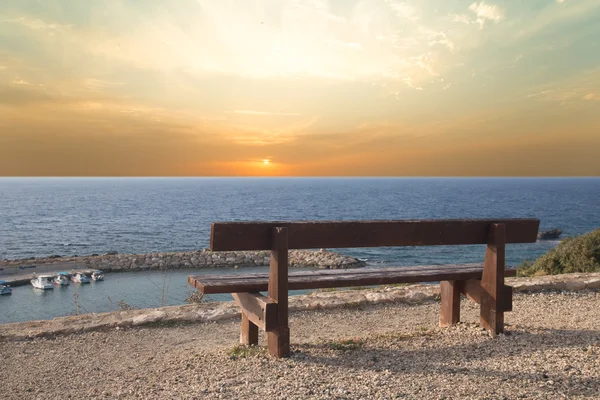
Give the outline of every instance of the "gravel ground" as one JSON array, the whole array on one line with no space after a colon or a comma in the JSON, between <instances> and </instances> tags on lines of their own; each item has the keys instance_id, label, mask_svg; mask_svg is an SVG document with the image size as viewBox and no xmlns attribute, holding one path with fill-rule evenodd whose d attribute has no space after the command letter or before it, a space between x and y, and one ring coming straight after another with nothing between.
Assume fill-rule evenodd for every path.
<instances>
[{"instance_id":1,"label":"gravel ground","mask_svg":"<svg viewBox=\"0 0 600 400\"><path fill-rule=\"evenodd\" d=\"M277 361L267 356L262 347L231 353L239 333L238 321L196 325L124 329L20 342L1 342L0 394L3 399L123 398L174 399L450 399L519 399L600 398L600 293L596 291L515 295L514 311L506 314L507 334L492 337L478 327L478 308L468 301L462 304L462 323L449 329L438 329L439 303L431 302L419 305L391 304L297 313L291 319L293 357Z\"/></svg>"}]
</instances>

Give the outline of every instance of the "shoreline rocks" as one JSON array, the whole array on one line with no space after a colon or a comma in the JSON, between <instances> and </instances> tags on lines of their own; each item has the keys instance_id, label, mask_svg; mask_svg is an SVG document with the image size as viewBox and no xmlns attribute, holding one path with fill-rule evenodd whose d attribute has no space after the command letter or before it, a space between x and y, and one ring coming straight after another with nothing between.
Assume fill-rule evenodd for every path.
<instances>
[{"instance_id":1,"label":"shoreline rocks","mask_svg":"<svg viewBox=\"0 0 600 400\"><path fill-rule=\"evenodd\" d=\"M227 302L214 302L154 308L116 311L101 313L92 313L54 318L50 320L39 320L0 324L0 342L25 340L41 337L51 337L70 334L171 323L184 324L212 323L240 317L240 311L234 301ZM384 286L353 290L315 291L307 295L289 296L289 307L292 312L341 308L355 308L362 305L369 305L391 303L420 304L427 301L439 301L439 285L425 284L415 284L406 286ZM515 294L522 294L549 291L561 291L574 292L583 290L600 291L600 273L574 273L569 274L524 278L507 278L507 284L513 287Z\"/></svg>"},{"instance_id":2,"label":"shoreline rocks","mask_svg":"<svg viewBox=\"0 0 600 400\"><path fill-rule=\"evenodd\" d=\"M22 271L26 266L68 268L74 267L81 268L98 269L109 272L148 270L215 268L268 266L270 262L270 251L242 251L214 252L204 249L199 251L183 252L163 252L143 254L120 254L112 252L101 255L96 255L72 257L62 257L52 256L43 258L16 260L0 260L0 274L7 274L9 269ZM365 267L365 262L356 258L325 250L290 250L289 255L289 267L294 268L309 267L327 269L340 269Z\"/></svg>"},{"instance_id":3,"label":"shoreline rocks","mask_svg":"<svg viewBox=\"0 0 600 400\"><path fill-rule=\"evenodd\" d=\"M560 229L557 228L545 231L540 231L537 236L537 239L542 240L552 240L559 239L562 232Z\"/></svg>"}]
</instances>

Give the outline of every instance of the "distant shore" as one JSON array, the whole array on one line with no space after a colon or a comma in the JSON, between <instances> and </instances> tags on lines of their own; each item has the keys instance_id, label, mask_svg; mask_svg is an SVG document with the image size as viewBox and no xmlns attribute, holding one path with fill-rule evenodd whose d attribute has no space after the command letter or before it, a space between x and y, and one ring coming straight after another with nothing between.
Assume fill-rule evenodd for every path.
<instances>
[{"instance_id":1,"label":"distant shore","mask_svg":"<svg viewBox=\"0 0 600 400\"><path fill-rule=\"evenodd\" d=\"M268 266L270 261L270 253L266 251L248 251L214 252L204 249L199 251L187 252L166 252L143 254L119 254L114 252L101 255L96 254L85 256L72 257L52 256L43 258L11 260L0 260L0 278L9 281L14 286L28 283L33 274L52 273L63 271L93 269L99 269L105 272L122 272L156 270L222 268L237 268L263 266ZM357 268L365 266L365 262L356 258L325 250L291 250L289 256L289 265L293 268L319 268L324 269Z\"/></svg>"}]
</instances>

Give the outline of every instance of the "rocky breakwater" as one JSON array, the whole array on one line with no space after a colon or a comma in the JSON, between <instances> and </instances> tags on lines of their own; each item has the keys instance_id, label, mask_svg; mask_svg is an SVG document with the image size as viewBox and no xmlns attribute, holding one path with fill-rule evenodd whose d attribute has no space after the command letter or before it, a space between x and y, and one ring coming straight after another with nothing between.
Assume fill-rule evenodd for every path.
<instances>
[{"instance_id":1,"label":"rocky breakwater","mask_svg":"<svg viewBox=\"0 0 600 400\"><path fill-rule=\"evenodd\" d=\"M21 260L0 260L0 268L11 268L29 266L50 267L54 265L58 268L81 268L100 269L106 272L146 270L155 270L235 267L262 266L270 265L270 251L247 251L213 252L205 249L200 251L186 252L166 252L143 254L125 254L109 253L102 255L96 255L72 257L50 256L52 257ZM308 267L327 269L354 268L366 266L364 262L352 257L329 251L321 250L316 251L306 250L291 250L289 254L289 264L291 268Z\"/></svg>"}]
</instances>

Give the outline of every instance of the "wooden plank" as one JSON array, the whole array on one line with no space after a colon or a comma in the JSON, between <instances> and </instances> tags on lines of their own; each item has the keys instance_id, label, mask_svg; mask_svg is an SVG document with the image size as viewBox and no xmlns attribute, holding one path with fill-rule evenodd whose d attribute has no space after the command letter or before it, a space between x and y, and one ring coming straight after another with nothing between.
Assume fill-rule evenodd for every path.
<instances>
[{"instance_id":1,"label":"wooden plank","mask_svg":"<svg viewBox=\"0 0 600 400\"><path fill-rule=\"evenodd\" d=\"M341 269L305 270L295 271L288 274L290 280L296 280L302 277L334 276L361 275L372 275L375 273L408 273L408 271L428 271L434 269L441 269L446 271L450 268L455 268L460 271L464 269L475 268L483 271L483 264L452 264L450 265L433 265L401 266L380 268L378 267L369 267L358 269ZM240 273L236 274L217 274L194 276L188 276L188 283L195 288L197 280L205 284L209 284L227 281L236 281L242 279L245 281L258 280L268 280L268 273ZM516 269L505 269L505 277L509 277L516 276Z\"/></svg>"},{"instance_id":2,"label":"wooden plank","mask_svg":"<svg viewBox=\"0 0 600 400\"><path fill-rule=\"evenodd\" d=\"M465 296L469 299L473 301L478 304L481 304L481 297L483 292L483 288L481 286L481 280L469 280L465 281L461 287L461 293L466 295Z\"/></svg>"},{"instance_id":3,"label":"wooden plank","mask_svg":"<svg viewBox=\"0 0 600 400\"><path fill-rule=\"evenodd\" d=\"M483 327L497 334L503 332L504 320L504 311L497 311L502 309L504 289L505 249L505 226L502 224L493 224L490 230L490 243L487 245L481 284L483 290L481 294L480 313L480 322Z\"/></svg>"},{"instance_id":4,"label":"wooden plank","mask_svg":"<svg viewBox=\"0 0 600 400\"><path fill-rule=\"evenodd\" d=\"M503 295L501 299L500 305L501 309L497 311L509 312L513 310L513 306L512 302L513 298L513 287L508 285L504 285L503 288Z\"/></svg>"},{"instance_id":5,"label":"wooden plank","mask_svg":"<svg viewBox=\"0 0 600 400\"><path fill-rule=\"evenodd\" d=\"M462 280L475 279L480 280L482 276L483 266L466 267L462 266L420 266L412 268L399 267L389 268L368 268L357 270L306 271L290 273L288 279L288 290L295 290L376 285L402 283L427 282L437 282L445 280ZM206 294L245 292L263 292L268 290L268 274L238 274L225 277L217 275L189 277L190 284Z\"/></svg>"},{"instance_id":6,"label":"wooden plank","mask_svg":"<svg viewBox=\"0 0 600 400\"><path fill-rule=\"evenodd\" d=\"M440 283L441 305L441 310L439 323L441 327L446 327L458 323L460 319L460 289L461 281L443 281Z\"/></svg>"},{"instance_id":7,"label":"wooden plank","mask_svg":"<svg viewBox=\"0 0 600 400\"><path fill-rule=\"evenodd\" d=\"M284 357L288 357L290 353L290 333L288 323L288 229L284 227L273 227L271 236L272 238L270 266L268 285L268 297L277 303L277 307L276 328L267 331L267 345L269 354L279 358Z\"/></svg>"},{"instance_id":8,"label":"wooden plank","mask_svg":"<svg viewBox=\"0 0 600 400\"><path fill-rule=\"evenodd\" d=\"M461 286L461 293L471 300L478 304L481 304L481 299L484 294L484 290L481 285L481 280L469 280L464 282ZM499 309L494 311L501 311L505 312L512 311L512 287L504 284L503 291L503 295L498 305ZM492 306L495 307L495 304L492 303Z\"/></svg>"},{"instance_id":9,"label":"wooden plank","mask_svg":"<svg viewBox=\"0 0 600 400\"><path fill-rule=\"evenodd\" d=\"M214 251L243 250L271 250L272 230L276 227L288 227L288 249L337 248L395 246L487 244L489 226L495 223L505 224L506 243L530 243L536 241L539 224L539 219L458 219L456 220L407 220L385 221L348 221L258 222L216 222L211 225L210 249Z\"/></svg>"},{"instance_id":10,"label":"wooden plank","mask_svg":"<svg viewBox=\"0 0 600 400\"><path fill-rule=\"evenodd\" d=\"M243 345L258 345L258 326L253 323L249 320L247 315L242 311L242 320L240 336L240 343Z\"/></svg>"},{"instance_id":11,"label":"wooden plank","mask_svg":"<svg viewBox=\"0 0 600 400\"><path fill-rule=\"evenodd\" d=\"M392 270L382 270L374 268L368 273L354 271L350 270L343 274L315 274L289 275L289 283L312 281L317 282L342 280L352 281L371 278L380 278L406 276L421 276L425 279L432 275L446 273L454 273L458 276L472 272L482 272L484 269L475 267L456 269L452 268L436 267L407 270L403 268L399 268ZM224 279L212 278L214 279L202 279L202 283L209 285L227 284L228 285L241 283L242 284L264 283L269 276L256 277L258 276L247 277L243 275Z\"/></svg>"},{"instance_id":12,"label":"wooden plank","mask_svg":"<svg viewBox=\"0 0 600 400\"><path fill-rule=\"evenodd\" d=\"M275 301L258 293L232 293L233 298L246 316L249 321L264 331L268 331L274 329L276 326L277 310L277 305Z\"/></svg>"}]
</instances>

